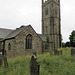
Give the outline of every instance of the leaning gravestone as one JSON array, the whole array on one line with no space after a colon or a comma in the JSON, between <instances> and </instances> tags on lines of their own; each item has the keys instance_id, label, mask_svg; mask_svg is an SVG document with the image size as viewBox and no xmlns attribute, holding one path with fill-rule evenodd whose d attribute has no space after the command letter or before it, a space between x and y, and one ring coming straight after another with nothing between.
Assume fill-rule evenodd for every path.
<instances>
[{"instance_id":1,"label":"leaning gravestone","mask_svg":"<svg viewBox=\"0 0 75 75\"><path fill-rule=\"evenodd\" d=\"M75 48L72 48L71 51L71 56L74 56L75 54Z\"/></svg>"},{"instance_id":2,"label":"leaning gravestone","mask_svg":"<svg viewBox=\"0 0 75 75\"><path fill-rule=\"evenodd\" d=\"M39 68L40 66L37 61L35 57L34 59L34 56L32 56L30 62L30 75L39 75Z\"/></svg>"},{"instance_id":3,"label":"leaning gravestone","mask_svg":"<svg viewBox=\"0 0 75 75\"><path fill-rule=\"evenodd\" d=\"M3 61L4 63L4 68L7 68L8 66L7 57L5 56L0 54L0 65L1 67Z\"/></svg>"}]
</instances>

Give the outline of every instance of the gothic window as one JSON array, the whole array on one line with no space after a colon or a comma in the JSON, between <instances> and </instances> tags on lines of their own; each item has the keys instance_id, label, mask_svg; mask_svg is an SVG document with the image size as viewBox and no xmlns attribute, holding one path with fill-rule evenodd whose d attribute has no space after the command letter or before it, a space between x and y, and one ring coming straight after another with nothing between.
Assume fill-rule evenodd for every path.
<instances>
[{"instance_id":1,"label":"gothic window","mask_svg":"<svg viewBox=\"0 0 75 75\"><path fill-rule=\"evenodd\" d=\"M52 16L50 19L50 25L54 25L54 18Z\"/></svg>"},{"instance_id":2,"label":"gothic window","mask_svg":"<svg viewBox=\"0 0 75 75\"><path fill-rule=\"evenodd\" d=\"M54 32L54 18L52 16L50 19L50 26L51 24L50 29L50 33L53 34Z\"/></svg>"},{"instance_id":3,"label":"gothic window","mask_svg":"<svg viewBox=\"0 0 75 75\"><path fill-rule=\"evenodd\" d=\"M53 7L53 3L51 3L51 7Z\"/></svg>"},{"instance_id":4,"label":"gothic window","mask_svg":"<svg viewBox=\"0 0 75 75\"><path fill-rule=\"evenodd\" d=\"M45 11L45 15L48 15L48 8L46 8Z\"/></svg>"},{"instance_id":5,"label":"gothic window","mask_svg":"<svg viewBox=\"0 0 75 75\"><path fill-rule=\"evenodd\" d=\"M32 35L28 34L26 37L26 49L32 49Z\"/></svg>"},{"instance_id":6,"label":"gothic window","mask_svg":"<svg viewBox=\"0 0 75 75\"><path fill-rule=\"evenodd\" d=\"M55 17L57 17L57 7L55 7Z\"/></svg>"},{"instance_id":7,"label":"gothic window","mask_svg":"<svg viewBox=\"0 0 75 75\"><path fill-rule=\"evenodd\" d=\"M53 16L54 16L54 10L51 6L50 11L50 15Z\"/></svg>"},{"instance_id":8,"label":"gothic window","mask_svg":"<svg viewBox=\"0 0 75 75\"><path fill-rule=\"evenodd\" d=\"M11 50L11 44L9 42L8 46L8 50Z\"/></svg>"}]
</instances>

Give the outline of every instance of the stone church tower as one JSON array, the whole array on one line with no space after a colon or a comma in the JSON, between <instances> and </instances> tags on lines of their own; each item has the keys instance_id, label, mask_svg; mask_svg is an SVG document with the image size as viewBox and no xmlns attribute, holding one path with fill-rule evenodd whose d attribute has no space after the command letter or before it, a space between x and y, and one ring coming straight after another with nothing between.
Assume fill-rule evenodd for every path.
<instances>
[{"instance_id":1,"label":"stone church tower","mask_svg":"<svg viewBox=\"0 0 75 75\"><path fill-rule=\"evenodd\" d=\"M58 48L61 47L61 33L60 20L60 0L42 0L42 34L43 34L49 37L51 42L52 40L53 42L53 44L54 48Z\"/></svg>"}]
</instances>

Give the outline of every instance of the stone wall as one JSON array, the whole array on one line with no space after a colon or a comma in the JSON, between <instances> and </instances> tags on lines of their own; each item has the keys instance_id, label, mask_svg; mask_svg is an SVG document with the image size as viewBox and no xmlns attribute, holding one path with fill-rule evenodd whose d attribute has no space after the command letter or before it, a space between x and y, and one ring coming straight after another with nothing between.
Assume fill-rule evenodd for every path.
<instances>
[{"instance_id":1,"label":"stone wall","mask_svg":"<svg viewBox=\"0 0 75 75\"><path fill-rule=\"evenodd\" d=\"M38 53L42 53L42 41L38 35L36 33L31 26L28 27L26 27L28 28L18 34L14 39L10 39L5 41L5 48L7 56L8 57L20 56L27 55L32 55L32 54L34 51ZM26 49L25 45L26 47L26 36L29 34L31 34L33 38L32 41L32 49ZM8 50L8 46L9 42L11 45L11 50Z\"/></svg>"},{"instance_id":2,"label":"stone wall","mask_svg":"<svg viewBox=\"0 0 75 75\"><path fill-rule=\"evenodd\" d=\"M5 43L5 48L7 57L14 57L15 55L15 39L9 39L11 40L6 40ZM11 49L9 51L8 46L9 42L11 45Z\"/></svg>"},{"instance_id":3,"label":"stone wall","mask_svg":"<svg viewBox=\"0 0 75 75\"><path fill-rule=\"evenodd\" d=\"M15 39L15 53L16 57L18 55L22 56L20 55L33 55L31 54L35 51L38 53L42 53L42 41L41 40L36 33L31 27L28 27L28 28L21 32ZM32 41L32 49L26 49L26 36L29 34L31 34L33 38Z\"/></svg>"},{"instance_id":4,"label":"stone wall","mask_svg":"<svg viewBox=\"0 0 75 75\"><path fill-rule=\"evenodd\" d=\"M54 45L55 48L59 48L61 46L59 45L61 40L60 39L61 30L60 29L60 2L56 0L55 1L51 0L46 0L48 1L42 2L42 33L46 35L49 35L51 40L53 41ZM46 13L46 8L48 10L48 14L44 14ZM42 0L42 1L43 1L44 0Z\"/></svg>"}]
</instances>

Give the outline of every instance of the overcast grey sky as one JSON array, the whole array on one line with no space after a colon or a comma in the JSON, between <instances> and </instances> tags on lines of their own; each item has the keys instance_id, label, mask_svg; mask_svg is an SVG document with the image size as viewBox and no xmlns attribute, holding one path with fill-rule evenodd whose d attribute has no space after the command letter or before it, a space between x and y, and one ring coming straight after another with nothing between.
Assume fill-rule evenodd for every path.
<instances>
[{"instance_id":1,"label":"overcast grey sky","mask_svg":"<svg viewBox=\"0 0 75 75\"><path fill-rule=\"evenodd\" d=\"M3 28L14 29L21 26L22 25L27 25L31 24L33 28L34 28L37 33L41 33L41 0L0 0L0 28ZM69 36L73 29L74 31L75 29L75 0L60 0L61 2L61 29L63 40L64 42L68 41Z\"/></svg>"}]
</instances>

